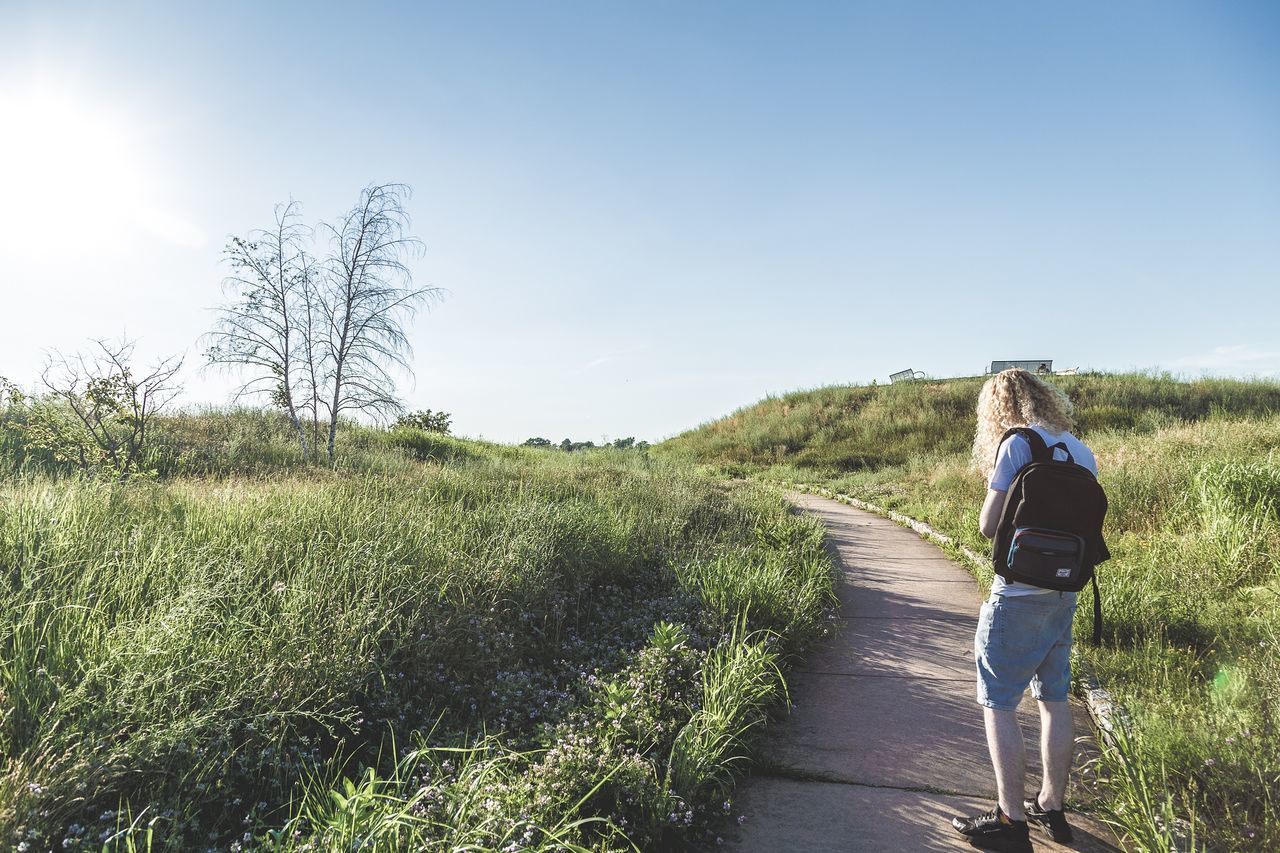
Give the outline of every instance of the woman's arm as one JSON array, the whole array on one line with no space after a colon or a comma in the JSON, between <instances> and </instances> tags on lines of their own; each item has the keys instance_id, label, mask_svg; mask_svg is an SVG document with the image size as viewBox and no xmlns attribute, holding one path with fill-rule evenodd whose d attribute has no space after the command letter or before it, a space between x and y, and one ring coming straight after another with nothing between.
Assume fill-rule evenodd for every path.
<instances>
[{"instance_id":1,"label":"woman's arm","mask_svg":"<svg viewBox=\"0 0 1280 853\"><path fill-rule=\"evenodd\" d=\"M1007 492L1001 490L989 489L980 514L979 525L981 534L988 539L994 538L1004 506Z\"/></svg>"}]
</instances>

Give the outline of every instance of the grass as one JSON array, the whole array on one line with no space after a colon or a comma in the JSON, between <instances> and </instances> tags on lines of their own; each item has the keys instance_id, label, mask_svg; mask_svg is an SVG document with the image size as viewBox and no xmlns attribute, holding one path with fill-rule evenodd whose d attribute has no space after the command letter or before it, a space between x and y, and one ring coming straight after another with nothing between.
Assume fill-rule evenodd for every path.
<instances>
[{"instance_id":1,"label":"grass","mask_svg":"<svg viewBox=\"0 0 1280 853\"><path fill-rule=\"evenodd\" d=\"M659 446L660 454L744 472L779 465L826 474L902 466L921 458L942 458L966 453L972 441L975 402L983 376L937 382L923 381L884 386L834 386L769 398L680 435ZM1086 374L1055 379L1073 398L1084 434L1112 430L1149 433L1170 425L1207 419L1219 414L1231 417L1253 417L1280 412L1280 386L1270 382L1208 379L1185 383L1169 376Z\"/></svg>"},{"instance_id":2,"label":"grass","mask_svg":"<svg viewBox=\"0 0 1280 853\"><path fill-rule=\"evenodd\" d=\"M1106 533L1114 558L1099 569L1106 628L1102 647L1078 646L1079 652L1131 712L1134 725L1122 747L1129 761L1113 766L1107 798L1112 819L1140 849L1167 849L1175 815L1186 819L1198 845L1229 850L1280 850L1280 573L1280 384L1215 380L1184 383L1153 375L1062 377L1061 383L1077 403L1085 438L1094 449L1111 506ZM976 528L985 485L966 467L979 379L873 388L835 388L771 399L672 440L661 452L739 475L815 483L921 518L979 552L990 548ZM1077 637L1089 636L1092 607L1083 605L1077 613Z\"/></svg>"},{"instance_id":3,"label":"grass","mask_svg":"<svg viewBox=\"0 0 1280 853\"><path fill-rule=\"evenodd\" d=\"M711 838L756 727L783 694L788 660L824 631L834 596L817 522L791 515L776 492L760 484L727 484L631 450L570 454L493 446L409 430L343 429L336 469L303 467L280 419L259 411L189 413L158 424L148 460L155 475L123 482L69 473L6 431L8 471L0 480L0 559L6 591L0 611L0 843L20 849L626 849L681 848Z\"/></svg>"}]
</instances>

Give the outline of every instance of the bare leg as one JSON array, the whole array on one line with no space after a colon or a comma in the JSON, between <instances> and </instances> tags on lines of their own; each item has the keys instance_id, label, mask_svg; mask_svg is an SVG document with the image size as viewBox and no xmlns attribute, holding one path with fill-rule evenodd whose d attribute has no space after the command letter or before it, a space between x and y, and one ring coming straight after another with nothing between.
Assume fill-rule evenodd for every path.
<instances>
[{"instance_id":1,"label":"bare leg","mask_svg":"<svg viewBox=\"0 0 1280 853\"><path fill-rule=\"evenodd\" d=\"M989 749L995 773L1000 809L1012 820L1026 820L1023 806L1025 771L1025 751L1022 732L1015 711L984 708L984 720Z\"/></svg>"},{"instance_id":2,"label":"bare leg","mask_svg":"<svg viewBox=\"0 0 1280 853\"><path fill-rule=\"evenodd\" d=\"M1043 775L1039 796L1040 807L1050 810L1061 810L1069 777L1074 746L1072 716L1068 701L1048 702L1040 701L1039 706L1041 726L1041 752Z\"/></svg>"}]
</instances>

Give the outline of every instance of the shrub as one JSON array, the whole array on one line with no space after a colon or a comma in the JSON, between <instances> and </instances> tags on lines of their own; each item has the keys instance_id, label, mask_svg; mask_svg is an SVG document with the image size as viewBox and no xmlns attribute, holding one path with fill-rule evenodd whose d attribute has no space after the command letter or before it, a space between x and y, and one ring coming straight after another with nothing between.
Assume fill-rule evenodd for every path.
<instances>
[{"instance_id":1,"label":"shrub","mask_svg":"<svg viewBox=\"0 0 1280 853\"><path fill-rule=\"evenodd\" d=\"M395 426L415 429L427 432L433 432L449 435L452 416L447 412L437 412L427 409L413 412L399 416L395 422Z\"/></svg>"}]
</instances>

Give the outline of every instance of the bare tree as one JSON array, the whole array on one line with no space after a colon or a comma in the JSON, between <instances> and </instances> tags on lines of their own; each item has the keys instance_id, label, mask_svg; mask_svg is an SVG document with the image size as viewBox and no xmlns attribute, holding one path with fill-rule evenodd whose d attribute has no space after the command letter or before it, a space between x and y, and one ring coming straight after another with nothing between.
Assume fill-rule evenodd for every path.
<instances>
[{"instance_id":1,"label":"bare tree","mask_svg":"<svg viewBox=\"0 0 1280 853\"><path fill-rule=\"evenodd\" d=\"M86 469L107 466L123 475L137 471L152 419L177 396L181 389L175 380L183 361L176 355L159 360L145 374L136 375L131 365L136 342L123 339L115 343L96 339L96 351L67 357L55 351L49 355L41 375L42 384L56 397L65 403L75 429L64 429L56 418L40 421L40 428L47 432L47 443L58 455L70 459Z\"/></svg>"},{"instance_id":2,"label":"bare tree","mask_svg":"<svg viewBox=\"0 0 1280 853\"><path fill-rule=\"evenodd\" d=\"M414 288L407 259L421 252L421 242L409 234L409 221L402 204L411 191L402 184L385 184L366 187L357 205L336 223L322 226L331 244L323 260L317 262L307 249L315 233L301 223L297 203L277 206L275 227L230 239L223 256L232 270L222 284L229 299L221 308L206 353L208 364L246 371L248 377L235 396L265 394L286 412L307 459L319 457L322 417L327 427L327 457L332 463L338 421L347 412L383 417L400 411L392 375L397 369L408 371L409 342L402 325L424 301L439 294L439 288Z\"/></svg>"},{"instance_id":3,"label":"bare tree","mask_svg":"<svg viewBox=\"0 0 1280 853\"><path fill-rule=\"evenodd\" d=\"M272 403L285 410L307 459L316 453L318 375L316 333L319 329L314 261L305 249L312 230L301 223L298 203L293 201L275 207L275 228L250 232L246 238L232 237L224 251L224 261L232 268L222 285L230 301L218 309L219 315L206 352L208 364L248 370L248 378L237 391L236 397L267 393ZM312 441L302 423L302 412L311 414Z\"/></svg>"},{"instance_id":4,"label":"bare tree","mask_svg":"<svg viewBox=\"0 0 1280 853\"><path fill-rule=\"evenodd\" d=\"M363 189L359 203L336 223L324 225L331 239L331 251L324 264L322 303L325 323L325 379L328 422L327 452L332 463L338 419L346 411L384 417L402 409L394 394L393 369L407 370L411 347L402 325L425 300L439 295L439 288L415 288L405 259L421 253L422 242L409 235L409 219L402 205L411 190L403 184L380 184Z\"/></svg>"},{"instance_id":5,"label":"bare tree","mask_svg":"<svg viewBox=\"0 0 1280 853\"><path fill-rule=\"evenodd\" d=\"M307 411L312 458L318 458L320 438L320 415L322 376L325 349L324 318L328 315L324 308L318 275L310 274L303 278L299 289L302 327L306 332L301 336L303 377L308 393L299 406Z\"/></svg>"}]
</instances>

